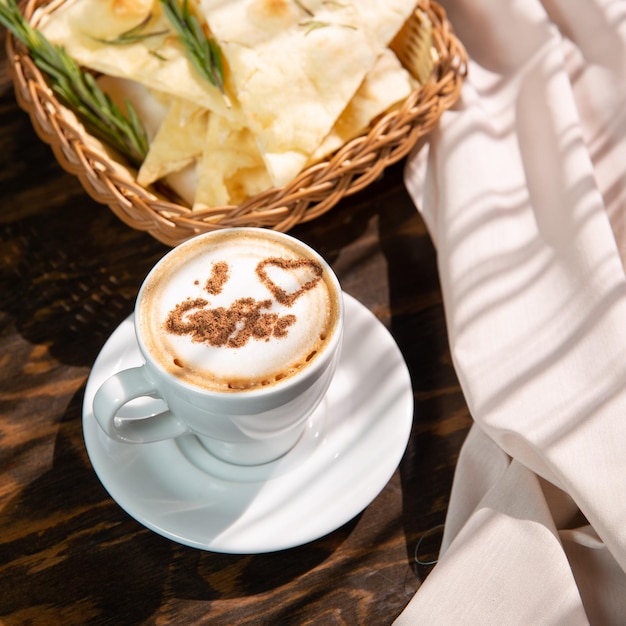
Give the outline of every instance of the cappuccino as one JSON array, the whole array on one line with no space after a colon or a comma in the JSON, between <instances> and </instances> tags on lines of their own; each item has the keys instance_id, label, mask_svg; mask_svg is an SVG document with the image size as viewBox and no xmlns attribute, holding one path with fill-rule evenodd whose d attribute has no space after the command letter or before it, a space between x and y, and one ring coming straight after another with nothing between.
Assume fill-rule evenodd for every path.
<instances>
[{"instance_id":1,"label":"cappuccino","mask_svg":"<svg viewBox=\"0 0 626 626\"><path fill-rule=\"evenodd\" d=\"M201 238L190 240L174 249L148 276L139 296L137 314L144 347L160 367L183 382L205 390L229 392L264 388L291 377L309 366L325 348L337 330L340 313L340 290L336 280L307 246L272 231L261 229L229 229L213 233L209 244Z\"/></svg>"}]
</instances>

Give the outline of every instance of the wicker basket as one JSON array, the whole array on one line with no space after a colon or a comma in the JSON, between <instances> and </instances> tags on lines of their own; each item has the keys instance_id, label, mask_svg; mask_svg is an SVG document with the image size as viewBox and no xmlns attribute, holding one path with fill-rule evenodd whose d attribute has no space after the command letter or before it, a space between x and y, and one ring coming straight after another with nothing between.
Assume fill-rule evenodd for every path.
<instances>
[{"instance_id":1,"label":"wicker basket","mask_svg":"<svg viewBox=\"0 0 626 626\"><path fill-rule=\"evenodd\" d=\"M7 55L18 103L29 115L39 137L51 147L57 160L64 169L77 176L88 193L98 202L108 205L117 216L130 227L148 232L163 243L175 245L201 232L235 226L257 226L286 231L299 223L311 220L330 210L341 198L361 190L377 179L385 168L405 157L418 140L433 128L443 112L457 100L466 71L466 53L454 34L442 8L433 1L421 0L412 16L391 45L402 63L423 85L412 92L401 107L375 121L366 134L350 141L327 160L305 169L287 186L269 189L239 205L193 210L166 190L147 189L137 184L134 173L95 144L75 118L58 102L29 56L11 35L7 34ZM28 0L22 10L30 21L36 9L46 4L40 0Z\"/></svg>"}]
</instances>

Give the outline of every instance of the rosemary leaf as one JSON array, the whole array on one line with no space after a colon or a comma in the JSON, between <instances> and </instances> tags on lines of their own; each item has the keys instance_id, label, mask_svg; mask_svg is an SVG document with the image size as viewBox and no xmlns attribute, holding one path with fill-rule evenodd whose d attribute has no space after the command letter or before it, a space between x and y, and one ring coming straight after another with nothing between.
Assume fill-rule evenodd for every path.
<instances>
[{"instance_id":1,"label":"rosemary leaf","mask_svg":"<svg viewBox=\"0 0 626 626\"><path fill-rule=\"evenodd\" d=\"M299 0L294 0L295 4L303 11L308 15L311 17L315 16L314 15L313 11L310 10L304 3Z\"/></svg>"},{"instance_id":2,"label":"rosemary leaf","mask_svg":"<svg viewBox=\"0 0 626 626\"><path fill-rule=\"evenodd\" d=\"M130 102L126 102L128 118L121 110L98 86L92 74L83 71L62 47L54 45L39 31L33 28L22 15L14 0L0 0L0 23L12 33L28 50L35 65L47 76L50 86L61 102L72 109L85 126L88 132L116 150L134 166L139 166L144 160L148 150L148 141L146 132Z\"/></svg>"},{"instance_id":3,"label":"rosemary leaf","mask_svg":"<svg viewBox=\"0 0 626 626\"><path fill-rule=\"evenodd\" d=\"M226 102L230 107L230 102L224 88L224 76L221 52L215 40L207 36L197 18L190 12L188 0L183 0L181 5L178 0L161 0L164 11L168 19L186 50L189 59L199 73L221 92Z\"/></svg>"},{"instance_id":4,"label":"rosemary leaf","mask_svg":"<svg viewBox=\"0 0 626 626\"><path fill-rule=\"evenodd\" d=\"M113 38L108 39L92 38L97 42L109 45L127 45L150 38L165 35L169 33L168 29L149 32L142 32L142 31L152 18L151 12L141 23Z\"/></svg>"}]
</instances>

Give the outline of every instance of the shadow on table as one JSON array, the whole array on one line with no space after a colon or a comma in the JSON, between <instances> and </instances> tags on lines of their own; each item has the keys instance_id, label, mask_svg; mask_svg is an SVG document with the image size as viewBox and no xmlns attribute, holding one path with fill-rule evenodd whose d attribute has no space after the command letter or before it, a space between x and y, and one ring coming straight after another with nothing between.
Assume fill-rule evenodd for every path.
<instances>
[{"instance_id":1,"label":"shadow on table","mask_svg":"<svg viewBox=\"0 0 626 626\"><path fill-rule=\"evenodd\" d=\"M267 610L273 614L278 608L273 592L322 565L343 543L357 523L358 517L324 538L304 546L280 552L260 555L231 555L210 553L177 544L150 531L128 516L109 496L96 477L84 449L81 423L83 390L71 401L57 434L51 468L26 486L0 513L2 540L0 546L0 615L5 626L28 624L38 625L139 624L159 612L169 602L204 602L204 614L211 610L206 601L248 599L264 595ZM265 609L258 603L240 615L244 624L245 614L258 615Z\"/></svg>"},{"instance_id":2,"label":"shadow on table","mask_svg":"<svg viewBox=\"0 0 626 626\"><path fill-rule=\"evenodd\" d=\"M132 312L138 288L150 267L168 249L147 235L126 227L105 207L98 205L86 197L70 197L62 206L8 223L0 223L0 283L3 293L0 311L6 315L5 324L14 323L22 336L31 344L47 344L52 356L67 365L90 366L97 351L120 322Z\"/></svg>"},{"instance_id":3,"label":"shadow on table","mask_svg":"<svg viewBox=\"0 0 626 626\"><path fill-rule=\"evenodd\" d=\"M387 262L391 316L390 329L404 356L411 376L415 405L412 433L400 467L403 499L403 521L407 545L407 557L410 565L420 580L424 579L437 557L441 535L440 529L444 522L458 452L470 426L471 421L450 356L435 250L422 219L405 189L401 188L386 200L395 204L395 211L381 209L379 225L381 246Z\"/></svg>"}]
</instances>

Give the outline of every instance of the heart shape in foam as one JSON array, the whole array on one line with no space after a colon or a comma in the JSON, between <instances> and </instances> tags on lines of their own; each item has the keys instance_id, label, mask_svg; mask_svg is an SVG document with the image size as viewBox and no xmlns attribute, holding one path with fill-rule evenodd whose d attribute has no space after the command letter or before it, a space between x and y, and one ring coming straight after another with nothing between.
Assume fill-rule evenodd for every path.
<instances>
[{"instance_id":1,"label":"heart shape in foam","mask_svg":"<svg viewBox=\"0 0 626 626\"><path fill-rule=\"evenodd\" d=\"M257 265L256 272L258 276L267 289L271 292L279 303L289 307L302 295L307 291L315 287L323 275L323 269L321 265L313 260L304 258L290 259L271 257L262 261Z\"/></svg>"}]
</instances>

